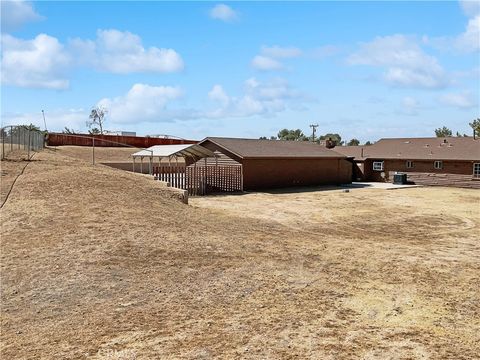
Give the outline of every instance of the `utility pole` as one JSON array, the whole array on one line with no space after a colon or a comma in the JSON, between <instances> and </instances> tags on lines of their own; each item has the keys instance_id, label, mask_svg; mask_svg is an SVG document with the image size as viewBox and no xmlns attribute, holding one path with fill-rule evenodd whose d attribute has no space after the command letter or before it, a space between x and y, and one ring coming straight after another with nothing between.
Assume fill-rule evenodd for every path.
<instances>
[{"instance_id":1,"label":"utility pole","mask_svg":"<svg viewBox=\"0 0 480 360\"><path fill-rule=\"evenodd\" d=\"M45 117L44 110L42 110L42 112L44 123L45 131L49 131L47 129Z\"/></svg>"},{"instance_id":2,"label":"utility pole","mask_svg":"<svg viewBox=\"0 0 480 360\"><path fill-rule=\"evenodd\" d=\"M308 125L312 128L312 142L315 142L315 136L316 128L320 125L316 124L310 124L312 125Z\"/></svg>"}]
</instances>

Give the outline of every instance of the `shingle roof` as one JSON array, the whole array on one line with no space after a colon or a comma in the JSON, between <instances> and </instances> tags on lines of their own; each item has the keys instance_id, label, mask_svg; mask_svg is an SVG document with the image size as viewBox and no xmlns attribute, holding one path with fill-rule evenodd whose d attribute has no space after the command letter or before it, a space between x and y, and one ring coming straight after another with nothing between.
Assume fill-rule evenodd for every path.
<instances>
[{"instance_id":1,"label":"shingle roof","mask_svg":"<svg viewBox=\"0 0 480 360\"><path fill-rule=\"evenodd\" d=\"M363 151L361 150L366 148L366 146L338 146L334 148L336 152L338 152L348 157L353 157L356 159L363 159L362 152ZM364 150L363 150L364 153L366 151Z\"/></svg>"},{"instance_id":2,"label":"shingle roof","mask_svg":"<svg viewBox=\"0 0 480 360\"><path fill-rule=\"evenodd\" d=\"M198 144L200 145L207 140L227 150L241 158L345 158L344 155L317 144L305 141L262 140L254 139L228 138L218 137L207 137Z\"/></svg>"},{"instance_id":3,"label":"shingle roof","mask_svg":"<svg viewBox=\"0 0 480 360\"><path fill-rule=\"evenodd\" d=\"M434 160L480 160L480 139L473 139L473 137L451 137L443 138L432 137L428 138L389 138L381 139L373 145L367 146L359 146L335 147L336 151L348 156L353 156L359 160L367 158L389 159ZM361 152L363 147L363 157Z\"/></svg>"}]
</instances>

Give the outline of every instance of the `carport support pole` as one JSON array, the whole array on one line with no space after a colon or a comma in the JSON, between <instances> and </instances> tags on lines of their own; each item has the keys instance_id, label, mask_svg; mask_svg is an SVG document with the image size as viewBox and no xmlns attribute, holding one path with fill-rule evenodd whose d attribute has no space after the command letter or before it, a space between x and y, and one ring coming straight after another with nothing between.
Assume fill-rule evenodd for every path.
<instances>
[{"instance_id":1,"label":"carport support pole","mask_svg":"<svg viewBox=\"0 0 480 360\"><path fill-rule=\"evenodd\" d=\"M141 161L141 174L143 174L143 156L140 157Z\"/></svg>"},{"instance_id":2,"label":"carport support pole","mask_svg":"<svg viewBox=\"0 0 480 360\"><path fill-rule=\"evenodd\" d=\"M132 160L132 170L135 174L135 158L133 155Z\"/></svg>"}]
</instances>

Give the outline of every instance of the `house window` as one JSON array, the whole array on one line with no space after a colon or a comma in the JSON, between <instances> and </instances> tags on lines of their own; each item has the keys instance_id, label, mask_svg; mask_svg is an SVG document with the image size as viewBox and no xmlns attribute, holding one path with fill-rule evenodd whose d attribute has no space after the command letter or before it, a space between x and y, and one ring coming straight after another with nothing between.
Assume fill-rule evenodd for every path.
<instances>
[{"instance_id":1,"label":"house window","mask_svg":"<svg viewBox=\"0 0 480 360\"><path fill-rule=\"evenodd\" d=\"M480 163L474 163L473 166L473 177L476 178L480 178Z\"/></svg>"},{"instance_id":2,"label":"house window","mask_svg":"<svg viewBox=\"0 0 480 360\"><path fill-rule=\"evenodd\" d=\"M441 161L434 161L434 168L437 169L443 169L443 162Z\"/></svg>"},{"instance_id":3,"label":"house window","mask_svg":"<svg viewBox=\"0 0 480 360\"><path fill-rule=\"evenodd\" d=\"M413 161L406 161L406 168L410 169L414 167L414 165Z\"/></svg>"},{"instance_id":4,"label":"house window","mask_svg":"<svg viewBox=\"0 0 480 360\"><path fill-rule=\"evenodd\" d=\"M384 162L382 161L374 161L373 164L373 170L376 171L383 171L384 169Z\"/></svg>"}]
</instances>

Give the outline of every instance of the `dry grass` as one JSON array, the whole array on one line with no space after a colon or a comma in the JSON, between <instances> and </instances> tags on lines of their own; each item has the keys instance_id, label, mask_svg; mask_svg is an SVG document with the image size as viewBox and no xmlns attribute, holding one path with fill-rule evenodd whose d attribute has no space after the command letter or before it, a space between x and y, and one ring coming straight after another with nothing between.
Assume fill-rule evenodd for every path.
<instances>
[{"instance_id":1,"label":"dry grass","mask_svg":"<svg viewBox=\"0 0 480 360\"><path fill-rule=\"evenodd\" d=\"M95 147L95 159L96 163L121 162L126 162L131 163L132 161L131 154L139 151L139 148L127 147ZM59 146L57 147L50 147L50 150L55 151L57 154L83 160L90 163L92 162L93 154L93 147L75 146Z\"/></svg>"},{"instance_id":2,"label":"dry grass","mask_svg":"<svg viewBox=\"0 0 480 360\"><path fill-rule=\"evenodd\" d=\"M93 167L83 161L46 151L38 154L19 179L2 211L1 275L2 279L1 358L87 358L98 359L201 358L424 359L471 359L479 354L480 307L478 291L480 270L479 217L480 194L474 190L419 188L404 190L354 190L348 194L337 191L320 191L286 194L253 194L195 199L191 207L174 200L169 191L148 178L100 166Z\"/></svg>"}]
</instances>

